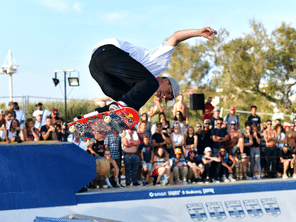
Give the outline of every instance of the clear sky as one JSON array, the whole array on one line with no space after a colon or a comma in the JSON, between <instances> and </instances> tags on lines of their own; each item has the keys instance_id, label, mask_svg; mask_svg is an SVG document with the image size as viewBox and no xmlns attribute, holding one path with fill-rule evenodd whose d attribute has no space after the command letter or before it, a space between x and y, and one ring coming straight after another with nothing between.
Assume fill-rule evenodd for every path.
<instances>
[{"instance_id":1,"label":"clear sky","mask_svg":"<svg viewBox=\"0 0 296 222\"><path fill-rule=\"evenodd\" d=\"M225 27L230 33L230 39L240 36L250 31L249 20L254 18L262 22L269 33L274 29L280 26L283 20L295 27L296 17L295 11L296 1L292 0L251 0L245 1L223 0L152 0L146 1L92 0L12 0L8 1L1 1L0 26L1 33L0 40L0 65L3 64L9 50L11 50L13 57L19 66L17 73L13 75L13 86L14 96L38 96L63 98L63 74L58 74L62 87L54 87L52 80L56 69L76 69L80 74L80 87L66 87L70 93L69 98L88 99L104 96L96 82L92 78L88 69L88 64L92 48L99 42L107 38L116 38L129 41L135 44L149 49L158 46L163 40L171 35L175 30L199 28L209 26L217 30ZM8 75L0 74L0 96L9 96L9 80ZM73 72L72 77L78 74Z\"/></svg>"}]
</instances>

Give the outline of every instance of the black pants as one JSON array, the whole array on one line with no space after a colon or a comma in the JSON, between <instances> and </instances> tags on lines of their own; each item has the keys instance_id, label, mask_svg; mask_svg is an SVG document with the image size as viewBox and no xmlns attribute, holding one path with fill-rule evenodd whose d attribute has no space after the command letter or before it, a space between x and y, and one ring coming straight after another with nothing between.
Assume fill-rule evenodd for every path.
<instances>
[{"instance_id":1,"label":"black pants","mask_svg":"<svg viewBox=\"0 0 296 222\"><path fill-rule=\"evenodd\" d=\"M138 110L144 105L157 90L159 86L159 84L155 77L140 63L131 57L129 54L113 45L105 45L98 48L92 56L89 66L90 72L92 76L100 86L105 95L110 97L116 101L124 101L128 106Z\"/></svg>"},{"instance_id":2,"label":"black pants","mask_svg":"<svg viewBox=\"0 0 296 222\"><path fill-rule=\"evenodd\" d=\"M218 162L212 161L211 164L206 164L204 165L205 171L204 173L206 178L207 177L213 178L212 177L217 180L219 176L221 168L221 162Z\"/></svg>"},{"instance_id":3,"label":"black pants","mask_svg":"<svg viewBox=\"0 0 296 222\"><path fill-rule=\"evenodd\" d=\"M276 164L276 160L278 152L278 148L276 147L266 147L265 151L266 157L266 171L268 172L268 176L270 177L274 177L275 176ZM270 170L270 166L271 164L271 168Z\"/></svg>"}]
</instances>

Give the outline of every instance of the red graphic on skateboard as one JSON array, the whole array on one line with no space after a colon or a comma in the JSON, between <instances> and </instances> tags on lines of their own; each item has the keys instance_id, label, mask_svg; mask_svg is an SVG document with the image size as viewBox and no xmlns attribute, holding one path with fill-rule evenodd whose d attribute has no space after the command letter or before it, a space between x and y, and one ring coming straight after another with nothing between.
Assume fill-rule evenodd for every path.
<instances>
[{"instance_id":1,"label":"red graphic on skateboard","mask_svg":"<svg viewBox=\"0 0 296 222\"><path fill-rule=\"evenodd\" d=\"M139 119L139 115L137 111L130 107L121 108L113 111L105 112L101 113L95 112L84 115L82 119L79 119L73 122L68 124L70 132L76 134L84 141L86 146L90 145L91 141L95 136L95 134L99 134L104 135L110 134L114 132L119 132L120 137L124 137L126 132L125 131L126 129L130 129L138 123Z\"/></svg>"}]
</instances>

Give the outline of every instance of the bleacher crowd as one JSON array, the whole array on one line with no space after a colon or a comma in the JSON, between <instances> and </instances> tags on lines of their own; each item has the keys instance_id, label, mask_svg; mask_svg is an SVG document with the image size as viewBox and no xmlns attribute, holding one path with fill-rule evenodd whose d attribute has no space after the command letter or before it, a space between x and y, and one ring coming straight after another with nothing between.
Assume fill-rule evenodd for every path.
<instances>
[{"instance_id":1,"label":"bleacher crowd","mask_svg":"<svg viewBox=\"0 0 296 222\"><path fill-rule=\"evenodd\" d=\"M207 183L234 182L238 180L259 180L265 178L286 178L291 177L296 179L295 157L296 131L295 127L296 119L284 127L280 120L273 122L269 120L262 122L260 116L256 115L257 106L251 106L251 114L243 125L235 111L235 107L231 106L228 114L221 118L219 108L211 105L211 96L207 100L202 120L196 122L195 126L188 125L187 107L181 95L172 110L174 119L170 120L166 118L165 109L161 104L161 98L154 98L155 105L151 107L149 114L142 112L140 121L136 127L127 131L127 135L122 138L116 133L108 135L104 138L97 138L90 146L86 147L79 137L67 132L64 121L59 116L57 109L47 110L42 108L42 103L38 103L32 117L26 119L23 111L19 109L18 103L10 102L6 111L0 109L0 138L2 143L30 141L70 141L97 158L97 162L103 159L109 163L110 169L106 175L99 175L88 187L96 188L99 181L99 187L122 187L121 174L125 174L125 186L149 185L164 186L168 184L174 184L185 185L189 183Z\"/></svg>"}]
</instances>

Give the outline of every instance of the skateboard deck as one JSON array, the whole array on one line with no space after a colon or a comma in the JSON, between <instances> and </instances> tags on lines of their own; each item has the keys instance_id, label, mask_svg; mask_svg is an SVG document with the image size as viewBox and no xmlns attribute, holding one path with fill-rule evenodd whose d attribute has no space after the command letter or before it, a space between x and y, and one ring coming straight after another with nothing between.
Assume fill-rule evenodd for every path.
<instances>
[{"instance_id":1,"label":"skateboard deck","mask_svg":"<svg viewBox=\"0 0 296 222\"><path fill-rule=\"evenodd\" d=\"M84 141L86 145L90 144L90 140L92 140L95 136L95 134L99 134L104 135L110 134L114 132L118 132L121 137L125 137L125 130L134 127L138 123L139 119L139 115L137 111L132 108L128 107L124 107L113 111L105 112L101 113L95 112L84 115L82 119L79 119L73 122L68 124L70 132L76 134Z\"/></svg>"}]
</instances>

